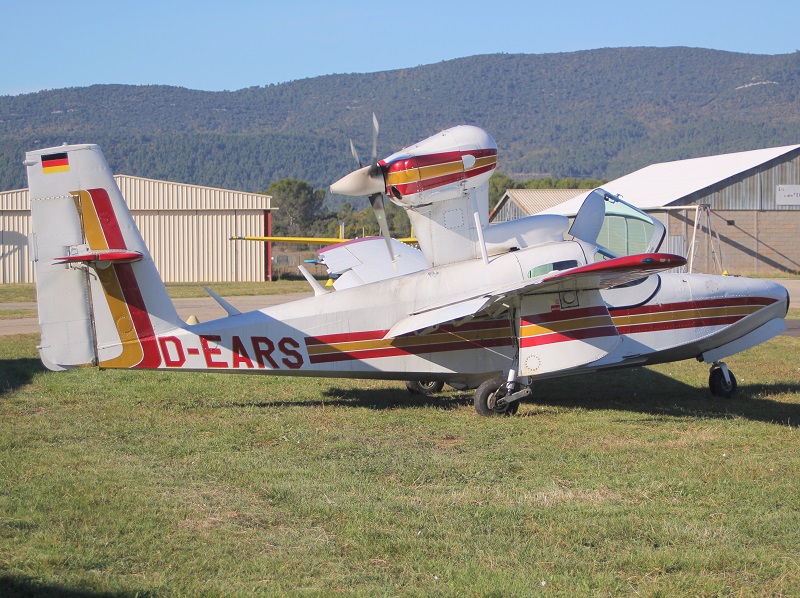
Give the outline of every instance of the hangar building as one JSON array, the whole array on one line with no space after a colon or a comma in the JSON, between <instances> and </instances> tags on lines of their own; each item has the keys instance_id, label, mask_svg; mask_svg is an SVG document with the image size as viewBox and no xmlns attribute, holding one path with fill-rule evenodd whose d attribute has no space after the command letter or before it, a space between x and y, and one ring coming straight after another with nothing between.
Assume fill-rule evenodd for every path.
<instances>
[{"instance_id":1,"label":"hangar building","mask_svg":"<svg viewBox=\"0 0 800 598\"><path fill-rule=\"evenodd\" d=\"M718 272L725 270L732 274L772 274L780 272L800 273L800 244L797 237L800 232L800 144L655 164L609 182L602 186L643 210L657 216L667 227L668 241L661 250L684 255L691 261L695 272ZM574 215L588 192L577 192L577 196L554 207L549 207L538 211ZM495 213L494 221L502 221L523 205L509 196Z\"/></svg>"},{"instance_id":2,"label":"hangar building","mask_svg":"<svg viewBox=\"0 0 800 598\"><path fill-rule=\"evenodd\" d=\"M271 205L271 196L121 175L114 175L116 181L161 275L165 282L186 282L265 281L268 261L265 257L266 244L234 242L228 238L236 235L259 236L267 234ZM29 258L27 237L30 231L30 205L28 189L0 192L0 241L2 248L0 259L0 283L25 283L34 281L34 267Z\"/></svg>"},{"instance_id":3,"label":"hangar building","mask_svg":"<svg viewBox=\"0 0 800 598\"><path fill-rule=\"evenodd\" d=\"M585 192L578 189L508 189L492 211L489 217L490 222L504 222L539 213L554 207Z\"/></svg>"}]
</instances>

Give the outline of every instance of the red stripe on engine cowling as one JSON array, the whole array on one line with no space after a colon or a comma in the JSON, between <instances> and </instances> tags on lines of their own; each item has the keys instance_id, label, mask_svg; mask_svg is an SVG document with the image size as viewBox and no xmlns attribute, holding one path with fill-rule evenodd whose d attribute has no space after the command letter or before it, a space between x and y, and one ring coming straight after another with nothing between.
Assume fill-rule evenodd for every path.
<instances>
[{"instance_id":1,"label":"red stripe on engine cowling","mask_svg":"<svg viewBox=\"0 0 800 598\"><path fill-rule=\"evenodd\" d=\"M462 161L465 156L470 155L478 159L497 155L497 149L475 150L446 152L416 156L398 160L388 164L382 161L381 165L387 174L458 162ZM459 171L451 174L420 180L405 184L393 185L402 195L410 195L481 175L496 169L496 162L482 167Z\"/></svg>"},{"instance_id":2,"label":"red stripe on engine cowling","mask_svg":"<svg viewBox=\"0 0 800 598\"><path fill-rule=\"evenodd\" d=\"M455 151L420 155L398 160L388 163L381 161L378 163L385 169L387 173L400 172L417 168L432 166L461 161L464 156L471 155L477 159L494 156L498 155L496 149L477 149L473 150Z\"/></svg>"}]
</instances>

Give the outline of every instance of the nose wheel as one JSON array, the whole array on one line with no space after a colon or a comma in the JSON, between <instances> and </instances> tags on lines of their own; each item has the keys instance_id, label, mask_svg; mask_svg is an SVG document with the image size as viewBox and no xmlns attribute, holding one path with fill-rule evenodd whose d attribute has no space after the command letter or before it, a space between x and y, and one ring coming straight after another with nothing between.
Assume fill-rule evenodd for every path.
<instances>
[{"instance_id":1,"label":"nose wheel","mask_svg":"<svg viewBox=\"0 0 800 598\"><path fill-rule=\"evenodd\" d=\"M724 362L714 362L710 370L709 379L709 389L713 395L725 398L732 398L735 394L737 387L736 379L733 373L729 370Z\"/></svg>"},{"instance_id":2,"label":"nose wheel","mask_svg":"<svg viewBox=\"0 0 800 598\"><path fill-rule=\"evenodd\" d=\"M505 416L517 414L520 399L531 394L530 388L517 382L512 382L512 388L508 389L508 383L505 378L499 377L484 382L477 388L474 398L474 405L477 413L483 416Z\"/></svg>"}]
</instances>

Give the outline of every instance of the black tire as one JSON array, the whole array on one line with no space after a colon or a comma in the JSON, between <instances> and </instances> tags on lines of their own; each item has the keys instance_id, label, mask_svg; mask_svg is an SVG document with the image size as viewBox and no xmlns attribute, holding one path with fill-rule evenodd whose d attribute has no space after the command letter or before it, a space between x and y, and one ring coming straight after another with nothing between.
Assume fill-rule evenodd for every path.
<instances>
[{"instance_id":1,"label":"black tire","mask_svg":"<svg viewBox=\"0 0 800 598\"><path fill-rule=\"evenodd\" d=\"M498 377L498 378L488 380L479 386L475 393L474 400L474 405L478 414L484 416L504 416L514 415L519 410L519 401L514 401L509 403L501 402L501 405L497 405L498 399L502 399L507 393L506 388L506 379Z\"/></svg>"},{"instance_id":2,"label":"black tire","mask_svg":"<svg viewBox=\"0 0 800 598\"><path fill-rule=\"evenodd\" d=\"M427 396L431 396L441 391L444 387L444 383L439 381L407 381L406 384L408 391L412 393Z\"/></svg>"},{"instance_id":3,"label":"black tire","mask_svg":"<svg viewBox=\"0 0 800 598\"><path fill-rule=\"evenodd\" d=\"M731 398L735 395L737 387L736 379L733 373L728 369L728 373L731 382L726 383L722 369L719 366L711 369L709 376L709 387L713 395L725 398Z\"/></svg>"}]
</instances>

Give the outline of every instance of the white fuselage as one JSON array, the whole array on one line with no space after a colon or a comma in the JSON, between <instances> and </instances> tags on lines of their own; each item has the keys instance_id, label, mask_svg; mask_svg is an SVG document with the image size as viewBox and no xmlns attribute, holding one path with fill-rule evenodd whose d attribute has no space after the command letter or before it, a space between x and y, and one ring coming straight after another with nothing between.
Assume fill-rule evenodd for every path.
<instances>
[{"instance_id":1,"label":"white fuselage","mask_svg":"<svg viewBox=\"0 0 800 598\"><path fill-rule=\"evenodd\" d=\"M574 257L586 260L579 243L560 242L549 248L537 247L497 256L487 266L477 260L445 266L192 326L159 336L158 343L163 358L161 368L318 376L401 379L435 379L470 384L509 370L516 356L519 339L519 320L507 310L494 317L487 315L388 339L383 338L395 323L427 305L453 303L483 287L488 291L526 279L538 264ZM651 276L638 283L601 292L621 339L610 353L592 363L540 376L549 377L608 367L622 367L691 358L739 338L786 313L788 298L784 287L767 281L733 277L668 273Z\"/></svg>"}]
</instances>

